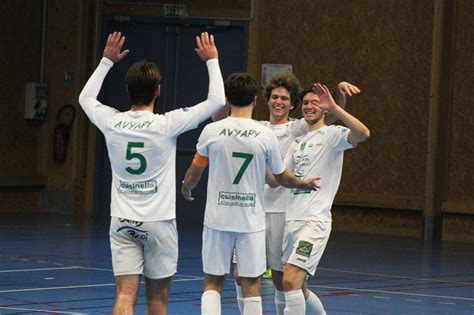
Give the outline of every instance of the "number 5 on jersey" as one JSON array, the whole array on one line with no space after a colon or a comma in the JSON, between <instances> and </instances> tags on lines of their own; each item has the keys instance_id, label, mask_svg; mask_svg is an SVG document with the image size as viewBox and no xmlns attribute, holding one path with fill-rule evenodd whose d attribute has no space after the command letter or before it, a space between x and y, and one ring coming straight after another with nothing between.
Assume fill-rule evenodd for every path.
<instances>
[{"instance_id":1,"label":"number 5 on jersey","mask_svg":"<svg viewBox=\"0 0 474 315\"><path fill-rule=\"evenodd\" d=\"M244 174L253 158L253 154L244 153L240 152L233 152L232 155L233 158L241 158L245 159L235 178L234 179L233 184L239 184L243 175Z\"/></svg>"},{"instance_id":2,"label":"number 5 on jersey","mask_svg":"<svg viewBox=\"0 0 474 315\"><path fill-rule=\"evenodd\" d=\"M132 149L135 148L144 148L144 143L142 142L128 142L126 154L126 158L127 160L138 159L140 162L140 166L136 169L129 167L126 168L126 171L134 175L139 175L145 172L147 165L146 159L145 158L142 154L138 153L132 153Z\"/></svg>"}]
</instances>

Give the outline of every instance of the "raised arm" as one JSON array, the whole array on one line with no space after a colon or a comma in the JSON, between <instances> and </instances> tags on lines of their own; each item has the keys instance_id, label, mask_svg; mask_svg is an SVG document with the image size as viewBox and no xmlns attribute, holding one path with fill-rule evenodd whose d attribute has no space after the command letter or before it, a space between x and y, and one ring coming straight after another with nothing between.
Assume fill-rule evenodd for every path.
<instances>
[{"instance_id":1,"label":"raised arm","mask_svg":"<svg viewBox=\"0 0 474 315\"><path fill-rule=\"evenodd\" d=\"M360 93L360 89L356 86L350 83L345 81L341 81L338 85L335 93L335 97L334 98L337 105L344 109L346 104L347 98ZM338 118L330 113L328 113L325 118L325 123L326 125L330 125L334 123L338 120Z\"/></svg>"},{"instance_id":2,"label":"raised arm","mask_svg":"<svg viewBox=\"0 0 474 315\"><path fill-rule=\"evenodd\" d=\"M79 96L79 103L88 116L93 120L91 116L92 115L92 111L95 105L100 103L97 98L105 78L108 72L112 67L114 63L120 61L128 54L129 50L120 51L125 41L125 37L119 32L115 32L110 34L109 34L102 58L98 66L84 87Z\"/></svg>"},{"instance_id":3,"label":"raised arm","mask_svg":"<svg viewBox=\"0 0 474 315\"><path fill-rule=\"evenodd\" d=\"M215 44L213 35L209 35L206 31L200 34L202 35L196 37L197 48L195 50L199 57L207 64L209 75L209 89L207 101L201 103L196 106L196 111L200 122L210 117L215 112L222 109L225 104L225 96L223 80L218 61L218 52Z\"/></svg>"},{"instance_id":4,"label":"raised arm","mask_svg":"<svg viewBox=\"0 0 474 315\"><path fill-rule=\"evenodd\" d=\"M326 86L316 82L315 86L317 93L321 99L320 108L327 111L343 122L350 130L348 137L348 141L353 144L364 141L370 136L370 131L362 122L339 106L335 102Z\"/></svg>"}]
</instances>

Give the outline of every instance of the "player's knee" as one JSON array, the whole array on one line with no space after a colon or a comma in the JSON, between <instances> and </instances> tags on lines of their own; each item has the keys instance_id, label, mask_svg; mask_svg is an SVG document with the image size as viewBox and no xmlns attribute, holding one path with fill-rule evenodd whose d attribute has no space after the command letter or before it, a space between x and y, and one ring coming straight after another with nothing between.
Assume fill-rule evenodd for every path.
<instances>
[{"instance_id":1,"label":"player's knee","mask_svg":"<svg viewBox=\"0 0 474 315\"><path fill-rule=\"evenodd\" d=\"M116 297L115 305L124 305L135 306L137 299L136 294L126 293L118 293Z\"/></svg>"},{"instance_id":2,"label":"player's knee","mask_svg":"<svg viewBox=\"0 0 474 315\"><path fill-rule=\"evenodd\" d=\"M284 291L289 292L287 291L292 291L298 289L297 284L294 278L287 275L284 275L282 281L282 286Z\"/></svg>"}]
</instances>

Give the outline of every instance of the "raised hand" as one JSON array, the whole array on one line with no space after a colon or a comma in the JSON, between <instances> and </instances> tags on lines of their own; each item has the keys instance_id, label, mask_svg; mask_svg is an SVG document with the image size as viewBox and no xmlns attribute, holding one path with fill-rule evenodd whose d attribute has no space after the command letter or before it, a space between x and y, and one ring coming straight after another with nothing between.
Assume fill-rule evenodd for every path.
<instances>
[{"instance_id":1,"label":"raised hand","mask_svg":"<svg viewBox=\"0 0 474 315\"><path fill-rule=\"evenodd\" d=\"M352 96L360 93L361 91L358 87L352 84L345 81L343 81L339 83L337 87L338 91L341 95L348 96Z\"/></svg>"},{"instance_id":2,"label":"raised hand","mask_svg":"<svg viewBox=\"0 0 474 315\"><path fill-rule=\"evenodd\" d=\"M329 90L326 86L319 83L314 83L314 87L320 99L320 104L317 106L322 109L330 112L338 106L334 100Z\"/></svg>"},{"instance_id":3,"label":"raised hand","mask_svg":"<svg viewBox=\"0 0 474 315\"><path fill-rule=\"evenodd\" d=\"M210 35L206 32L202 32L200 36L201 37L197 36L196 37L197 48L195 48L196 53L198 54L201 59L201 60L206 61L211 59L218 58L218 54L217 49L214 43L214 39L213 35L208 36Z\"/></svg>"},{"instance_id":4,"label":"raised hand","mask_svg":"<svg viewBox=\"0 0 474 315\"><path fill-rule=\"evenodd\" d=\"M125 41L125 36L122 36L121 32L113 32L108 36L105 48L104 47L103 57L105 57L109 59L115 63L121 60L128 54L129 50L125 50L121 52L122 47Z\"/></svg>"}]
</instances>

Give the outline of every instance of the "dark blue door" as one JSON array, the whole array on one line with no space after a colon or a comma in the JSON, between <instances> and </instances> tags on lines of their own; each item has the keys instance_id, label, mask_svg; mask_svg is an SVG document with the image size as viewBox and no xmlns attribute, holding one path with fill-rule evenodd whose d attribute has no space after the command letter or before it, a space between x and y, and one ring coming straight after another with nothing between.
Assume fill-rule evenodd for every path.
<instances>
[{"instance_id":1,"label":"dark blue door","mask_svg":"<svg viewBox=\"0 0 474 315\"><path fill-rule=\"evenodd\" d=\"M106 17L103 22L102 43L103 49L108 33L120 30L126 37L125 49L131 50L125 59L114 65L106 78L99 97L103 103L123 111L130 109L130 103L125 87L124 78L127 71L132 64L142 59L153 61L160 69L162 73L161 95L155 108L155 112L162 113L177 108L195 105L206 98L208 89L208 77L205 64L201 61L195 52L195 36L206 30L215 36L219 54L220 65L224 78L234 72L246 71L248 43L248 21L227 21L225 26L216 26L216 20L190 20L158 18L122 18ZM179 184L192 160L198 137L203 127L209 120L196 129L181 135L178 140L176 181L178 185L177 190L177 223L182 227L197 226L201 225L206 200L207 176L203 176L201 182L194 192L196 200L191 203L184 201L179 192ZM94 215L106 219L110 214L111 170L103 135L98 131L96 142L96 153L94 181Z\"/></svg>"}]
</instances>

